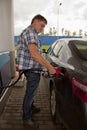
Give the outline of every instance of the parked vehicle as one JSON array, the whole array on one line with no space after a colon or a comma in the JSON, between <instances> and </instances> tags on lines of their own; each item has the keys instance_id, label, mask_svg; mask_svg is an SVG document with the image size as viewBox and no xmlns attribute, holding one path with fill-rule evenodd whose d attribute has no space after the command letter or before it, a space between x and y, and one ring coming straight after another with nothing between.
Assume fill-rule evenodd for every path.
<instances>
[{"instance_id":1,"label":"parked vehicle","mask_svg":"<svg viewBox=\"0 0 87 130\"><path fill-rule=\"evenodd\" d=\"M72 130L87 130L87 40L85 40L81 38L80 39L76 38L71 38L69 39L60 39L54 42L52 45L44 55L45 58L51 62L49 63L51 63L61 71L62 75L60 74L52 78L48 78L46 77L50 90L50 102L51 114L54 122L57 123L63 122L67 129Z\"/></svg>"}]
</instances>

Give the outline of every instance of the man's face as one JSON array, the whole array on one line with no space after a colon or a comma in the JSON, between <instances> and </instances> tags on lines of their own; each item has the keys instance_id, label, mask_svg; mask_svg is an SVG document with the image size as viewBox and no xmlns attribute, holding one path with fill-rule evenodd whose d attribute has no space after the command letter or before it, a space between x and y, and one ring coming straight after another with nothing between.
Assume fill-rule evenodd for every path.
<instances>
[{"instance_id":1,"label":"man's face","mask_svg":"<svg viewBox=\"0 0 87 130\"><path fill-rule=\"evenodd\" d=\"M44 28L46 25L45 21L41 21L37 20L35 22L35 26L34 26L36 30L38 33L42 32Z\"/></svg>"}]
</instances>

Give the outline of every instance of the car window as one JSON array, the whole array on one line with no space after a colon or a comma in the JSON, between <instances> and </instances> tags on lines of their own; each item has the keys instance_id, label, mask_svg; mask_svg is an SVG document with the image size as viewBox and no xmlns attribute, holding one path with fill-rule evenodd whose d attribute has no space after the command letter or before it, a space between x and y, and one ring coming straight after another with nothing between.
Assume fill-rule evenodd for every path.
<instances>
[{"instance_id":1,"label":"car window","mask_svg":"<svg viewBox=\"0 0 87 130\"><path fill-rule=\"evenodd\" d=\"M80 58L85 59L83 60L87 60L87 42L85 41L81 41L75 40L77 41L73 41L74 49L76 51Z\"/></svg>"},{"instance_id":2,"label":"car window","mask_svg":"<svg viewBox=\"0 0 87 130\"><path fill-rule=\"evenodd\" d=\"M61 41L58 41L56 45L54 46L52 54L53 55L57 57L59 57L59 53L60 53L63 46Z\"/></svg>"},{"instance_id":3,"label":"car window","mask_svg":"<svg viewBox=\"0 0 87 130\"><path fill-rule=\"evenodd\" d=\"M58 57L59 60L64 62L68 62L67 61L71 56L71 55L67 46L66 47L66 43L62 40L58 41L57 42L52 50L51 55Z\"/></svg>"},{"instance_id":4,"label":"car window","mask_svg":"<svg viewBox=\"0 0 87 130\"><path fill-rule=\"evenodd\" d=\"M87 59L87 45L81 44L83 45L76 44L76 46L79 51L79 52L86 61Z\"/></svg>"},{"instance_id":5,"label":"car window","mask_svg":"<svg viewBox=\"0 0 87 130\"><path fill-rule=\"evenodd\" d=\"M61 62L62 61L66 63L68 60L69 59L72 57L71 52L68 46L65 41L60 41L62 42L60 48L60 50L58 52L58 58Z\"/></svg>"},{"instance_id":6,"label":"car window","mask_svg":"<svg viewBox=\"0 0 87 130\"><path fill-rule=\"evenodd\" d=\"M65 64L68 60L69 59L72 57L71 52L69 48L65 42L64 40L60 40L60 41L55 42L51 47L49 51L49 53L51 56L55 56L61 61L65 62Z\"/></svg>"},{"instance_id":7,"label":"car window","mask_svg":"<svg viewBox=\"0 0 87 130\"><path fill-rule=\"evenodd\" d=\"M51 54L52 52L53 54L53 50L57 42L56 40L50 47L47 51L47 53Z\"/></svg>"}]
</instances>

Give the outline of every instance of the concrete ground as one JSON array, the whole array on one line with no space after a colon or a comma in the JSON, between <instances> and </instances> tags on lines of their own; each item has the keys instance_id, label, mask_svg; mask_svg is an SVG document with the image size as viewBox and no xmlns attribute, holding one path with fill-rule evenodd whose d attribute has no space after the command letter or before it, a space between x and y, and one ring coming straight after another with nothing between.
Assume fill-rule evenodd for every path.
<instances>
[{"instance_id":1,"label":"concrete ground","mask_svg":"<svg viewBox=\"0 0 87 130\"><path fill-rule=\"evenodd\" d=\"M13 87L13 88L10 95L8 99L5 107L3 111L0 116L0 130L30 130L30 128L27 128L23 126L22 117L22 103L25 90L25 86L22 86L22 88L20 85ZM41 108L41 112L38 114L34 115L34 120L39 123L39 130L61 130L60 126L59 125L57 126L53 124L51 117L50 110L49 93L47 87L44 83L45 82L44 79L41 79L41 80L38 91L35 101L35 105Z\"/></svg>"}]
</instances>

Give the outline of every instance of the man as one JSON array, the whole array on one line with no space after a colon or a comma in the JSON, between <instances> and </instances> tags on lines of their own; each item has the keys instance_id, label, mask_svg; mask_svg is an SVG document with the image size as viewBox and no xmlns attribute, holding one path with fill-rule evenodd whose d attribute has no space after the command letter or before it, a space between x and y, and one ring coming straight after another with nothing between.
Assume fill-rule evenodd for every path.
<instances>
[{"instance_id":1,"label":"man","mask_svg":"<svg viewBox=\"0 0 87 130\"><path fill-rule=\"evenodd\" d=\"M18 62L19 70L25 70L24 72L27 82L26 86L26 90L23 102L23 119L24 123L30 126L31 127L37 127L37 125L32 121L31 117L33 110L33 106L34 98L36 94L40 79L40 71L38 71L38 69L42 69L44 66L48 70L50 74L54 74L55 73L55 69L54 68L49 62L45 60L41 54L42 53L40 40L38 38L38 33L42 32L44 28L47 23L47 21L44 17L40 15L36 15L33 19L32 18L31 25L26 28L21 34L19 37L18 46ZM32 71L35 70L36 68L36 71ZM36 110L38 110L37 107Z\"/></svg>"}]
</instances>

